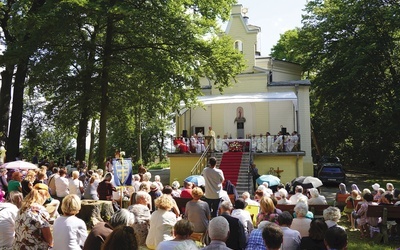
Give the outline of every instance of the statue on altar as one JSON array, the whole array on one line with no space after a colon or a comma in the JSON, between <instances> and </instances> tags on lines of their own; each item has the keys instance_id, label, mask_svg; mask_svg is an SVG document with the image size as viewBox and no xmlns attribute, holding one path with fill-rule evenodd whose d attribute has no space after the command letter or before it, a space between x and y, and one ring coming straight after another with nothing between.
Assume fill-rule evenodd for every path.
<instances>
[{"instance_id":1,"label":"statue on altar","mask_svg":"<svg viewBox=\"0 0 400 250\"><path fill-rule=\"evenodd\" d=\"M242 123L246 122L246 118L244 118L244 114L243 114L244 112L242 107L238 107L236 113L237 113L236 117L234 121L236 124L236 122L238 123Z\"/></svg>"}]
</instances>

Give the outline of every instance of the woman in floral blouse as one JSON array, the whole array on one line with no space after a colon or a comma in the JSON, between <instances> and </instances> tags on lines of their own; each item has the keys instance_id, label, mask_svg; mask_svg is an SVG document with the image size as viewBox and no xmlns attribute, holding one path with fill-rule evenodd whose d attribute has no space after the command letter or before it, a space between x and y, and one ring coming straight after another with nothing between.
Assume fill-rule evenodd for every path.
<instances>
[{"instance_id":1,"label":"woman in floral blouse","mask_svg":"<svg viewBox=\"0 0 400 250\"><path fill-rule=\"evenodd\" d=\"M36 184L22 202L22 205L17 215L15 223L15 239L13 245L13 249L22 249L31 250L29 249L46 250L53 245L53 238L50 230L49 215L43 205L46 199L50 197L47 185L43 184Z\"/></svg>"}]
</instances>

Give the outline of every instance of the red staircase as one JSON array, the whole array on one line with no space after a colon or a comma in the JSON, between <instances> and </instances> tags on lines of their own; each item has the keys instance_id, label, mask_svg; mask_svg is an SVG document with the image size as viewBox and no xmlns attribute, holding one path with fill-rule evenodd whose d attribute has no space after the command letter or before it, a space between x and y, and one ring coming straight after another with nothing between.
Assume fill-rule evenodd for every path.
<instances>
[{"instance_id":1,"label":"red staircase","mask_svg":"<svg viewBox=\"0 0 400 250\"><path fill-rule=\"evenodd\" d=\"M242 160L242 157L243 153L241 152L227 152L223 154L219 167L223 172L224 174L225 180L230 180L232 184L236 186L237 184L239 173L240 168Z\"/></svg>"}]
</instances>

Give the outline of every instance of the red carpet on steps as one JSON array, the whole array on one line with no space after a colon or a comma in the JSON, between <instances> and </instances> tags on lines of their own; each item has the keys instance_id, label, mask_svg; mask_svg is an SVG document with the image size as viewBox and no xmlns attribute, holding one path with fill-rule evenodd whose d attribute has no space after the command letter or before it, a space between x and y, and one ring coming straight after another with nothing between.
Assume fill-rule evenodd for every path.
<instances>
[{"instance_id":1,"label":"red carpet on steps","mask_svg":"<svg viewBox=\"0 0 400 250\"><path fill-rule=\"evenodd\" d=\"M225 180L229 180L233 183L232 184L236 186L239 174L240 167L242 159L242 152L227 152L223 154L219 168L223 171L225 179Z\"/></svg>"}]
</instances>

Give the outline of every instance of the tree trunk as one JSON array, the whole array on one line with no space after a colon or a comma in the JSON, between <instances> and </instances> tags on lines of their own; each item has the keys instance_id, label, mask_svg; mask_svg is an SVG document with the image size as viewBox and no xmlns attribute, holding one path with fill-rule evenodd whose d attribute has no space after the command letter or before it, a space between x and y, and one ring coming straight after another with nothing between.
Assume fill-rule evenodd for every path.
<instances>
[{"instance_id":1,"label":"tree trunk","mask_svg":"<svg viewBox=\"0 0 400 250\"><path fill-rule=\"evenodd\" d=\"M164 159L164 143L165 135L164 130L162 130L161 137L161 141L159 147L159 160L161 163Z\"/></svg>"},{"instance_id":2,"label":"tree trunk","mask_svg":"<svg viewBox=\"0 0 400 250\"><path fill-rule=\"evenodd\" d=\"M95 133L96 123L95 119L92 119L91 125L90 138L89 158L88 161L89 169L91 169L93 165L94 151Z\"/></svg>"},{"instance_id":3,"label":"tree trunk","mask_svg":"<svg viewBox=\"0 0 400 250\"><path fill-rule=\"evenodd\" d=\"M83 220L86 224L88 229L92 229L94 225L96 225L98 222L109 221L111 217L114 213L113 206L111 201L107 201L99 200L98 201L92 200L82 200L81 209L77 215L77 217Z\"/></svg>"},{"instance_id":4,"label":"tree trunk","mask_svg":"<svg viewBox=\"0 0 400 250\"><path fill-rule=\"evenodd\" d=\"M8 65L5 70L1 71L2 81L0 93L0 140L3 144L7 142L8 134L8 129L10 108L11 94L12 78L15 65Z\"/></svg>"},{"instance_id":5,"label":"tree trunk","mask_svg":"<svg viewBox=\"0 0 400 250\"><path fill-rule=\"evenodd\" d=\"M89 117L88 104L84 102L82 102L86 105L81 108L83 108L79 122L79 125L77 139L76 158L78 160L83 161L85 160L86 150L86 140Z\"/></svg>"},{"instance_id":6,"label":"tree trunk","mask_svg":"<svg viewBox=\"0 0 400 250\"><path fill-rule=\"evenodd\" d=\"M101 82L101 101L100 120L99 143L99 149L98 168L105 169L106 155L106 146L107 124L108 116L109 100L108 91L110 64L112 53L112 41L114 29L113 24L113 19L112 14L108 14L107 19L106 37L105 40L103 60L102 70L100 82ZM116 1L114 0L110 0L110 8L114 5Z\"/></svg>"},{"instance_id":7,"label":"tree trunk","mask_svg":"<svg viewBox=\"0 0 400 250\"><path fill-rule=\"evenodd\" d=\"M17 66L17 69L15 77L13 96L13 104L11 118L9 137L8 141L7 156L6 155L7 161L14 161L19 154L19 149L21 129L22 124L23 104L24 88L27 71L28 60L22 60Z\"/></svg>"},{"instance_id":8,"label":"tree trunk","mask_svg":"<svg viewBox=\"0 0 400 250\"><path fill-rule=\"evenodd\" d=\"M138 107L135 108L135 127L137 138L137 160L138 162L142 162L143 157L142 156L142 143L141 136L142 132L141 125L141 115L140 100L138 106Z\"/></svg>"}]
</instances>

